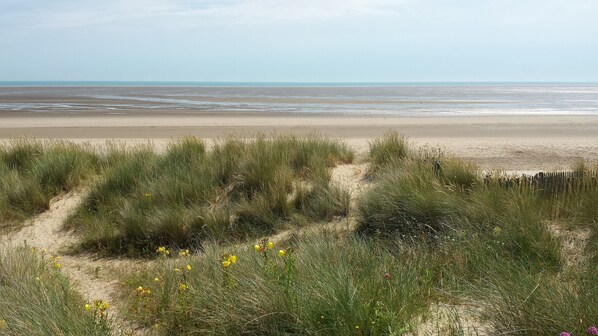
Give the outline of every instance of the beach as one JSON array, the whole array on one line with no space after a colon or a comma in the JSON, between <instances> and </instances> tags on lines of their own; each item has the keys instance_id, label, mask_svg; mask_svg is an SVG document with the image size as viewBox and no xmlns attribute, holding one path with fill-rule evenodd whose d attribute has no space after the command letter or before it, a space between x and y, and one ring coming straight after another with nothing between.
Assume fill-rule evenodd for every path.
<instances>
[{"instance_id":1,"label":"beach","mask_svg":"<svg viewBox=\"0 0 598 336\"><path fill-rule=\"evenodd\" d=\"M44 86L0 87L0 139L19 137L32 137L40 139L65 139L81 142L102 143L109 139L133 143L151 140L159 150L171 138L192 135L209 141L229 135L250 137L259 134L314 134L346 141L359 153L367 151L369 142L389 131L396 131L406 136L414 145L439 147L465 160L479 164L483 170L499 169L522 172L568 168L579 159L598 162L598 86L587 84L555 84L547 83L525 84L418 84L387 86L264 86L256 84L247 86L158 86L107 86L97 82L97 86Z\"/></svg>"},{"instance_id":2,"label":"beach","mask_svg":"<svg viewBox=\"0 0 598 336\"><path fill-rule=\"evenodd\" d=\"M211 114L173 115L168 111L157 111L144 115L102 115L99 110L97 115L74 115L50 113L31 115L0 114L0 138L5 140L16 137L32 137L40 139L66 139L81 142L101 143L108 139L115 139L132 143L150 140L159 147L174 137L193 135L207 140L220 138L228 135L253 136L258 133L271 134L315 134L344 140L359 152L366 152L369 141L391 130L400 132L416 145L439 147L467 161L478 163L483 170L503 169L509 171L532 171L568 168L579 159L585 159L591 162L598 162L598 116L524 116L430 117L368 116L322 116L263 113L256 115L242 115L231 113Z\"/></svg>"}]
</instances>

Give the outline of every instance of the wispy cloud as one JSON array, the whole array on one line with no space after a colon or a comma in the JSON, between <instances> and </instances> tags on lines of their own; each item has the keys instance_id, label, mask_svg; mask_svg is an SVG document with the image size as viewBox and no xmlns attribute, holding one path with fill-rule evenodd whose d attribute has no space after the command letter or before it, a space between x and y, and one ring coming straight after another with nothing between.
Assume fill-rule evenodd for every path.
<instances>
[{"instance_id":1,"label":"wispy cloud","mask_svg":"<svg viewBox=\"0 0 598 336\"><path fill-rule=\"evenodd\" d=\"M53 1L31 0L20 3L14 0L0 0L0 25L59 27L72 27L121 22L148 24L180 24L225 22L245 23L258 21L303 20L309 19L320 20L339 18L384 15L399 9L414 0L177 0L117 0L89 1L59 0Z\"/></svg>"}]
</instances>

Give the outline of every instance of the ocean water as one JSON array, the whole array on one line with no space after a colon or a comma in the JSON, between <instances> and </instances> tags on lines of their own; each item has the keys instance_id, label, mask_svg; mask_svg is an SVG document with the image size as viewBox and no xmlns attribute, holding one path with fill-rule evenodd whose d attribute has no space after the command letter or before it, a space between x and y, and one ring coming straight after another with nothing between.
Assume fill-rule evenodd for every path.
<instances>
[{"instance_id":1,"label":"ocean water","mask_svg":"<svg viewBox=\"0 0 598 336\"><path fill-rule=\"evenodd\" d=\"M294 114L375 115L420 116L539 115L598 115L598 83L212 83L134 82L0 82L0 114L27 114L48 113L80 115L91 114L118 114L163 113L182 114L205 113L245 113L250 114L269 113Z\"/></svg>"}]
</instances>

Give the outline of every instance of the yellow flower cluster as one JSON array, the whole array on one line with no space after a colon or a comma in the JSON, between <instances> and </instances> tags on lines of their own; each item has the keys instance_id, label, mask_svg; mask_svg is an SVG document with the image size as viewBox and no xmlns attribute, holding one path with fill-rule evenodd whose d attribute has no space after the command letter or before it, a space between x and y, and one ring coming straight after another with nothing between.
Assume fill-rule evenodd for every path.
<instances>
[{"instance_id":1,"label":"yellow flower cluster","mask_svg":"<svg viewBox=\"0 0 598 336\"><path fill-rule=\"evenodd\" d=\"M185 284L179 284L179 289L182 293L183 292L188 290L188 286Z\"/></svg>"},{"instance_id":2,"label":"yellow flower cluster","mask_svg":"<svg viewBox=\"0 0 598 336\"><path fill-rule=\"evenodd\" d=\"M272 249L274 248L274 244L270 241L267 242L267 243L263 245L259 244L254 245L254 249L256 252L260 252L264 251L268 249Z\"/></svg>"},{"instance_id":3,"label":"yellow flower cluster","mask_svg":"<svg viewBox=\"0 0 598 336\"><path fill-rule=\"evenodd\" d=\"M187 248L186 250L180 251L179 254L180 257L188 257L190 254L189 250Z\"/></svg>"},{"instance_id":4,"label":"yellow flower cluster","mask_svg":"<svg viewBox=\"0 0 598 336\"><path fill-rule=\"evenodd\" d=\"M148 288L144 289L142 286L140 286L137 288L137 292L139 296L142 296L151 294L151 290Z\"/></svg>"},{"instance_id":5,"label":"yellow flower cluster","mask_svg":"<svg viewBox=\"0 0 598 336\"><path fill-rule=\"evenodd\" d=\"M222 257L222 266L225 268L227 268L232 264L236 263L237 257L236 259L236 255L227 254Z\"/></svg>"},{"instance_id":6,"label":"yellow flower cluster","mask_svg":"<svg viewBox=\"0 0 598 336\"><path fill-rule=\"evenodd\" d=\"M105 318L107 316L106 312L109 307L108 302L101 300L94 300L93 303L93 308L94 308L97 313L101 318ZM85 310L90 310L92 307L90 304L85 304L84 307Z\"/></svg>"},{"instance_id":7,"label":"yellow flower cluster","mask_svg":"<svg viewBox=\"0 0 598 336\"><path fill-rule=\"evenodd\" d=\"M170 253L170 251L163 246L161 246L157 248L156 252L160 255L169 255Z\"/></svg>"},{"instance_id":8,"label":"yellow flower cluster","mask_svg":"<svg viewBox=\"0 0 598 336\"><path fill-rule=\"evenodd\" d=\"M59 256L51 256L53 255L49 256L50 261L53 262L53 267L58 270L61 268L61 263L60 265L59 260L62 258ZM45 253L45 248L43 253Z\"/></svg>"}]
</instances>

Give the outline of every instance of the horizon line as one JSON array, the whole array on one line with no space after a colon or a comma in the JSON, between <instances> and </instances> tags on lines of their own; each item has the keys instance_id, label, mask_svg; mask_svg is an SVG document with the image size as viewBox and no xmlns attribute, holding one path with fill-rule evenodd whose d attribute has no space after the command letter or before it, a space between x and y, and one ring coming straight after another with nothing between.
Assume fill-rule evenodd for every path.
<instances>
[{"instance_id":1,"label":"horizon line","mask_svg":"<svg viewBox=\"0 0 598 336\"><path fill-rule=\"evenodd\" d=\"M185 81L151 80L147 81L141 80L36 80L27 80L5 81L0 80L0 86L7 87L30 86L109 86L113 85L118 86L151 86L169 85L178 86L245 86L317 86L321 85L332 86L336 85L343 86L372 86L381 85L385 86L398 85L452 85L477 84L481 85L488 84L598 84L598 81L506 81L502 80L498 81Z\"/></svg>"}]
</instances>

